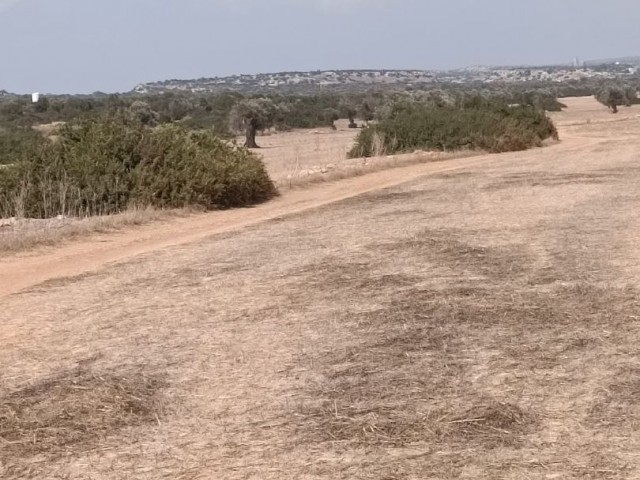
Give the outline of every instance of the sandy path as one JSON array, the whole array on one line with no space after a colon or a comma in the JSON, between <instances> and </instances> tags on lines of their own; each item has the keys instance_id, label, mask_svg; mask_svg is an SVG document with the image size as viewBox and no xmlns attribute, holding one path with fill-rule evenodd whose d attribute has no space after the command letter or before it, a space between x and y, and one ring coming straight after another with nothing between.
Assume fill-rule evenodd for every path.
<instances>
[{"instance_id":1,"label":"sandy path","mask_svg":"<svg viewBox=\"0 0 640 480\"><path fill-rule=\"evenodd\" d=\"M85 240L70 243L60 248L48 249L41 253L18 255L0 260L0 297L10 295L24 289L52 279L78 275L99 269L103 264L125 260L134 256L167 247L193 242L208 236L227 232L272 219L298 213L369 192L397 185L420 176L457 170L499 159L493 155L456 159L442 163L422 164L382 171L331 183L315 185L307 189L290 191L278 199L252 208L215 212L160 224L154 224L121 233L98 235Z\"/></svg>"}]
</instances>

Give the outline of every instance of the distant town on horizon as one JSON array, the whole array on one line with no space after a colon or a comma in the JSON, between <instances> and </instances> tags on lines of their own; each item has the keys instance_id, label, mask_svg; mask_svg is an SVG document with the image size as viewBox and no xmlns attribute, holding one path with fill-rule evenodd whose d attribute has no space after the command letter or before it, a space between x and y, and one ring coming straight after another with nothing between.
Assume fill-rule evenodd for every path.
<instances>
[{"instance_id":1,"label":"distant town on horizon","mask_svg":"<svg viewBox=\"0 0 640 480\"><path fill-rule=\"evenodd\" d=\"M397 69L340 69L278 72L205 77L194 79L169 79L139 83L127 92L96 92L87 95L104 95L112 93L127 94L148 94L170 92L184 92L205 94L222 92L261 93L282 91L302 93L321 89L350 90L364 90L376 87L385 88L402 88L423 87L433 84L506 83L543 82L560 83L592 78L611 79L629 75L637 75L640 69L640 55L583 61L578 58L563 64L498 66L476 65L449 70ZM16 94L0 88L0 97L23 95L27 93ZM72 92L61 94L49 94L43 92L48 95L77 95Z\"/></svg>"}]
</instances>

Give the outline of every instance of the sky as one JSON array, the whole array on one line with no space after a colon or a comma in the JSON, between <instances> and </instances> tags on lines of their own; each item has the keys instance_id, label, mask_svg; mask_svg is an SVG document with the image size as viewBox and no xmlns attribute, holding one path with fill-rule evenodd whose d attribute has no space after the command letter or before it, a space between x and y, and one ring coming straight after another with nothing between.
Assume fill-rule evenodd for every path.
<instances>
[{"instance_id":1,"label":"sky","mask_svg":"<svg viewBox=\"0 0 640 480\"><path fill-rule=\"evenodd\" d=\"M576 58L587 59L640 55L640 11L637 0L415 0L0 0L0 89L18 93L80 93L129 91L139 83L172 79L187 79L247 73L342 69L448 69L474 65L524 65L567 63Z\"/></svg>"}]
</instances>

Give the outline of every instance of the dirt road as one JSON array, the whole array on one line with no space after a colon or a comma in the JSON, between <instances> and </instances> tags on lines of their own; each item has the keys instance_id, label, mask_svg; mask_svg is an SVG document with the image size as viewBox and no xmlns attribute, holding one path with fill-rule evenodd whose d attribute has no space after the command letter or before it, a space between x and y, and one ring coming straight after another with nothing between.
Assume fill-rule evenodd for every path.
<instances>
[{"instance_id":1,"label":"dirt road","mask_svg":"<svg viewBox=\"0 0 640 480\"><path fill-rule=\"evenodd\" d=\"M147 479L453 479L583 479L639 478L640 370L640 218L640 108L625 109L615 117L589 99L569 99L569 110L555 115L563 141L550 147L514 154L485 156L401 168L289 193L274 202L252 209L219 213L82 242L70 247L28 257L4 259L0 264L3 292L0 324L0 478Z\"/></svg>"},{"instance_id":2,"label":"dirt road","mask_svg":"<svg viewBox=\"0 0 640 480\"><path fill-rule=\"evenodd\" d=\"M121 261L141 254L168 247L196 241L210 236L235 230L263 221L298 213L376 190L386 188L403 183L424 175L429 175L462 169L481 163L501 161L508 162L523 157L538 156L538 151L503 156L489 155L470 158L448 159L442 162L420 164L375 172L362 176L329 183L320 184L301 190L286 191L285 196L269 203L248 209L212 213L181 219L175 218L169 223L156 223L130 231L97 235L91 238L73 242L63 247L49 248L27 254L9 255L0 259L0 298L53 279L78 275L97 270L107 263ZM585 138L581 137L568 137L560 144L553 146L547 155L561 156L563 152L584 147ZM271 157L271 150L267 149L267 160L271 174L284 179L283 167ZM304 144L305 134L294 132L279 141L286 146ZM291 149L271 147L279 142L268 136L266 146L276 152L284 152L289 156ZM331 147L321 148L322 155ZM312 152L306 152L306 158L312 157ZM327 159L323 157L317 161L326 163ZM348 140L354 135L348 131ZM341 141L337 143L344 149ZM428 161L432 156L426 155Z\"/></svg>"},{"instance_id":3,"label":"dirt road","mask_svg":"<svg viewBox=\"0 0 640 480\"><path fill-rule=\"evenodd\" d=\"M287 191L286 195L271 202L251 208L217 212L185 218L176 218L168 223L156 223L129 231L100 235L81 241L72 242L61 248L51 248L36 253L8 256L0 260L0 298L52 279L83 274L98 269L107 263L119 261L159 249L200 240L209 236L241 229L250 225L302 212L372 191L400 184L419 176L457 170L496 159L490 156L457 159L439 163L421 164L373 173L332 183L316 185L302 190Z\"/></svg>"}]
</instances>

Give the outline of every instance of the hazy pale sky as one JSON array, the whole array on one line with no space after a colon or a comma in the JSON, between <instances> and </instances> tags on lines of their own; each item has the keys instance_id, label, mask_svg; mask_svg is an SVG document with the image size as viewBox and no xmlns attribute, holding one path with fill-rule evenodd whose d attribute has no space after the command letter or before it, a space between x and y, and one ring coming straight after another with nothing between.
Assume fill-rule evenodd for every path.
<instances>
[{"instance_id":1,"label":"hazy pale sky","mask_svg":"<svg viewBox=\"0 0 640 480\"><path fill-rule=\"evenodd\" d=\"M141 82L178 78L184 79L235 74L301 70L361 68L388 68L444 69L481 64L542 64L568 62L577 57L584 59L640 54L640 5L637 0L151 0L0 0L0 89L18 92L78 93L128 91Z\"/></svg>"}]
</instances>

